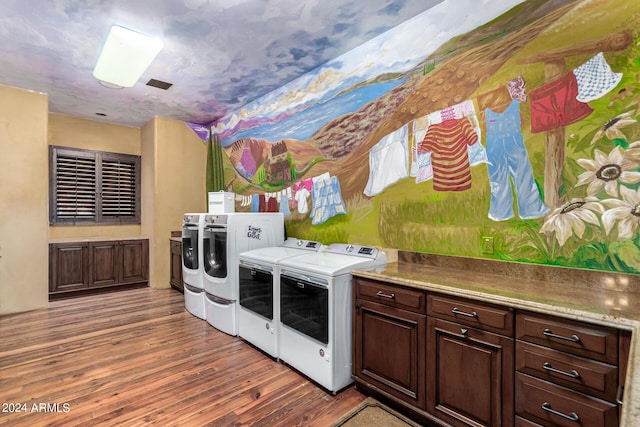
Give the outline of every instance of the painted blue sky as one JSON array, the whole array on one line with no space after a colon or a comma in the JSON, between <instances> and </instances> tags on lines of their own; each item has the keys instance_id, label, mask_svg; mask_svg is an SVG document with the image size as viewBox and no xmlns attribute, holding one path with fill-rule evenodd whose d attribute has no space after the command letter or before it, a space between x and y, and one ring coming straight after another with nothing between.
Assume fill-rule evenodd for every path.
<instances>
[{"instance_id":1,"label":"painted blue sky","mask_svg":"<svg viewBox=\"0 0 640 427\"><path fill-rule=\"evenodd\" d=\"M290 110L297 110L303 105L311 105L324 102L333 95L355 84L388 72L409 70L444 43L456 36L477 28L512 8L524 0L446 0L430 9L379 35L281 87L231 113L215 124L214 133L223 135L231 129L246 129L255 118L273 118ZM473 11L468 13L460 11Z\"/></svg>"}]
</instances>

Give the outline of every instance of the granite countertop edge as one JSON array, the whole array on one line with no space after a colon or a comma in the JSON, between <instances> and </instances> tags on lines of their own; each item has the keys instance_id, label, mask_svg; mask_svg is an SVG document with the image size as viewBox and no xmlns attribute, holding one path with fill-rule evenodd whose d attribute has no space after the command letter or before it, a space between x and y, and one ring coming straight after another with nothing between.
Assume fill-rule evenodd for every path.
<instances>
[{"instance_id":1,"label":"granite countertop edge","mask_svg":"<svg viewBox=\"0 0 640 427\"><path fill-rule=\"evenodd\" d=\"M402 263L389 263L384 269L354 270L352 275L396 284L423 290L480 300L484 302L498 304L545 314L551 314L576 320L587 320L600 325L633 331L640 327L640 312L634 312L633 307L640 307L640 293L627 293L623 290L615 289L596 289L592 288L582 289L574 286L557 283L501 276L481 273L456 271L445 268L429 266L407 266ZM626 300L627 307L608 307L603 301L613 297Z\"/></svg>"}]
</instances>

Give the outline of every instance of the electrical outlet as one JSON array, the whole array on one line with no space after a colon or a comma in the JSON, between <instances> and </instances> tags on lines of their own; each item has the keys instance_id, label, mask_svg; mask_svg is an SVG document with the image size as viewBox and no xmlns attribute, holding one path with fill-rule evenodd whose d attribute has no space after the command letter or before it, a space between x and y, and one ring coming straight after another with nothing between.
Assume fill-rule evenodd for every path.
<instances>
[{"instance_id":1,"label":"electrical outlet","mask_svg":"<svg viewBox=\"0 0 640 427\"><path fill-rule=\"evenodd\" d=\"M485 254L494 254L494 239L493 237L485 236L486 237L482 237L482 253Z\"/></svg>"}]
</instances>

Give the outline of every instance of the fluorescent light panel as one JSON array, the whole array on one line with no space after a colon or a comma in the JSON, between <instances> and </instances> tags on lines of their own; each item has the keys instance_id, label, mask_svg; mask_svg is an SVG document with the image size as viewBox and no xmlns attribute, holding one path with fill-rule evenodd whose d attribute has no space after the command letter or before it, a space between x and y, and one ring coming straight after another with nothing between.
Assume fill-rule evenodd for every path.
<instances>
[{"instance_id":1,"label":"fluorescent light panel","mask_svg":"<svg viewBox=\"0 0 640 427\"><path fill-rule=\"evenodd\" d=\"M133 87L163 47L163 41L120 26L112 26L93 73L94 77L108 86L123 87Z\"/></svg>"}]
</instances>

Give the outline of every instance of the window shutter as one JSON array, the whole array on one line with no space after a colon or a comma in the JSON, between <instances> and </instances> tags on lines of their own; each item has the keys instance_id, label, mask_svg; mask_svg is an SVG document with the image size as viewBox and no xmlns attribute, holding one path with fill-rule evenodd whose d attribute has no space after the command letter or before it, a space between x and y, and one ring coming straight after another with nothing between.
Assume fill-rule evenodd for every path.
<instances>
[{"instance_id":1,"label":"window shutter","mask_svg":"<svg viewBox=\"0 0 640 427\"><path fill-rule=\"evenodd\" d=\"M55 201L55 214L59 222L94 221L96 214L96 180L95 175L96 165L95 155L64 150L58 150L55 165L55 171L56 177L54 193Z\"/></svg>"},{"instance_id":2,"label":"window shutter","mask_svg":"<svg viewBox=\"0 0 640 427\"><path fill-rule=\"evenodd\" d=\"M121 157L103 154L101 165L101 182L102 186L101 197L101 215L105 221L110 221L115 220L119 221L136 220L138 211L137 185L139 178L138 167L139 163L137 158L129 159L124 159Z\"/></svg>"},{"instance_id":3,"label":"window shutter","mask_svg":"<svg viewBox=\"0 0 640 427\"><path fill-rule=\"evenodd\" d=\"M140 156L54 146L50 146L50 191L49 204L50 224L67 224L140 223L140 185L141 179Z\"/></svg>"}]
</instances>

